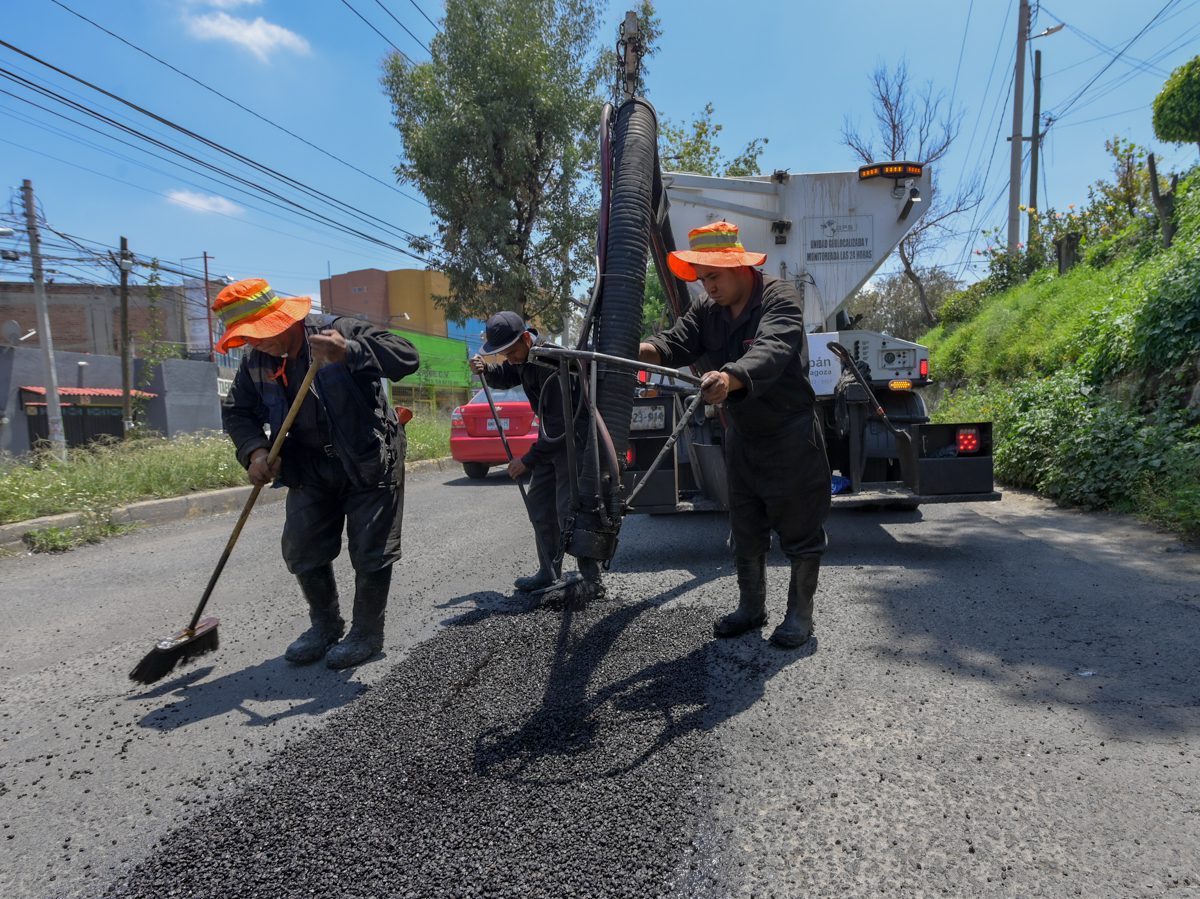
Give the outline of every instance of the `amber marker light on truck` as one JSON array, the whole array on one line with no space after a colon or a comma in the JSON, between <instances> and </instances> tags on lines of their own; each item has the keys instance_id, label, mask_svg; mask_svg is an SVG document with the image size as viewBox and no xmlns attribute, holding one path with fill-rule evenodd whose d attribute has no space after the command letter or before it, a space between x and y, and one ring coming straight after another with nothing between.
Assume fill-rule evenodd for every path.
<instances>
[{"instance_id":1,"label":"amber marker light on truck","mask_svg":"<svg viewBox=\"0 0 1200 899\"><path fill-rule=\"evenodd\" d=\"M888 381L888 388L891 390L911 390L913 387L912 380L898 379Z\"/></svg>"},{"instance_id":2,"label":"amber marker light on truck","mask_svg":"<svg viewBox=\"0 0 1200 899\"><path fill-rule=\"evenodd\" d=\"M866 180L871 178L882 177L897 179L908 178L918 178L922 176L923 168L921 164L909 162L891 162L889 163L875 163L859 167L858 172L859 180Z\"/></svg>"},{"instance_id":3,"label":"amber marker light on truck","mask_svg":"<svg viewBox=\"0 0 1200 899\"><path fill-rule=\"evenodd\" d=\"M980 448L978 429L973 427L960 427L957 431L957 448L959 453L964 454L969 454L978 452Z\"/></svg>"}]
</instances>

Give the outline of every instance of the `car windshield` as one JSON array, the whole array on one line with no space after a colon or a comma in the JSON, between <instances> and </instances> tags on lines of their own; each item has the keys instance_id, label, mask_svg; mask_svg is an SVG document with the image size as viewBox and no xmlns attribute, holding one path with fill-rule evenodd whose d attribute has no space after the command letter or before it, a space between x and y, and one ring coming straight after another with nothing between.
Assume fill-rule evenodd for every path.
<instances>
[{"instance_id":1,"label":"car windshield","mask_svg":"<svg viewBox=\"0 0 1200 899\"><path fill-rule=\"evenodd\" d=\"M491 393L494 401L498 403L505 402L528 402L523 387L519 386L507 389L492 389ZM470 404L488 404L487 396L483 390L479 390L470 401Z\"/></svg>"}]
</instances>

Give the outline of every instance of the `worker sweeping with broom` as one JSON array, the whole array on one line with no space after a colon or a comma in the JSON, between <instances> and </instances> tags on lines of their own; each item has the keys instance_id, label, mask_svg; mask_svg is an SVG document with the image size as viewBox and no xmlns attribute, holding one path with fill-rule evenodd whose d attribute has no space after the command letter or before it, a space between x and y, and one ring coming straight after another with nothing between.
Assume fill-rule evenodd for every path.
<instances>
[{"instance_id":1,"label":"worker sweeping with broom","mask_svg":"<svg viewBox=\"0 0 1200 899\"><path fill-rule=\"evenodd\" d=\"M217 352L245 345L252 349L245 355L222 406L223 427L235 444L237 457L255 486L273 483L289 487L282 539L283 558L307 602L311 626L285 650L285 659L298 665L324 660L329 668L340 669L360 664L382 651L385 613L393 565L401 556L406 437L379 379L399 380L419 369L419 353L408 340L358 319L310 314L310 297L282 298L262 279L247 279L226 286L211 307L225 327ZM347 636L331 561L340 553L344 527L355 576L352 622ZM270 441L264 429L278 435L312 365L319 366L273 461L268 460Z\"/></svg>"}]
</instances>

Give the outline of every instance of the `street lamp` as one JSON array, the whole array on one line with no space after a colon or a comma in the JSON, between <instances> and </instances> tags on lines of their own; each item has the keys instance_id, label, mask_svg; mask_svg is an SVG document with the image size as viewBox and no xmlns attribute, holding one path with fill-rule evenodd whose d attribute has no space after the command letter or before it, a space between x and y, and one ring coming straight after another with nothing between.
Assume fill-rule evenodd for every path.
<instances>
[{"instance_id":1,"label":"street lamp","mask_svg":"<svg viewBox=\"0 0 1200 899\"><path fill-rule=\"evenodd\" d=\"M1029 40L1033 40L1053 34L1061 30L1065 27L1065 23L1060 23L1049 27L1039 34L1031 36Z\"/></svg>"}]
</instances>

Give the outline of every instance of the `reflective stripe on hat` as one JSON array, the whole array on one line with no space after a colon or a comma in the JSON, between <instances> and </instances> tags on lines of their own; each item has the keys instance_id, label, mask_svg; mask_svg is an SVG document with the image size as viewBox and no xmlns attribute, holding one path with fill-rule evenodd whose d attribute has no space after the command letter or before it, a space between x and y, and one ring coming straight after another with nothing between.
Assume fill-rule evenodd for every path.
<instances>
[{"instance_id":1,"label":"reflective stripe on hat","mask_svg":"<svg viewBox=\"0 0 1200 899\"><path fill-rule=\"evenodd\" d=\"M257 293L229 304L217 310L219 316L222 322L227 328L241 320L261 314L280 304L281 300L272 289L266 287Z\"/></svg>"},{"instance_id":2,"label":"reflective stripe on hat","mask_svg":"<svg viewBox=\"0 0 1200 899\"><path fill-rule=\"evenodd\" d=\"M689 234L689 241L690 249L697 252L733 250L739 252L744 252L744 248L738 239L738 231L735 226L728 229L714 230L696 229Z\"/></svg>"}]
</instances>

